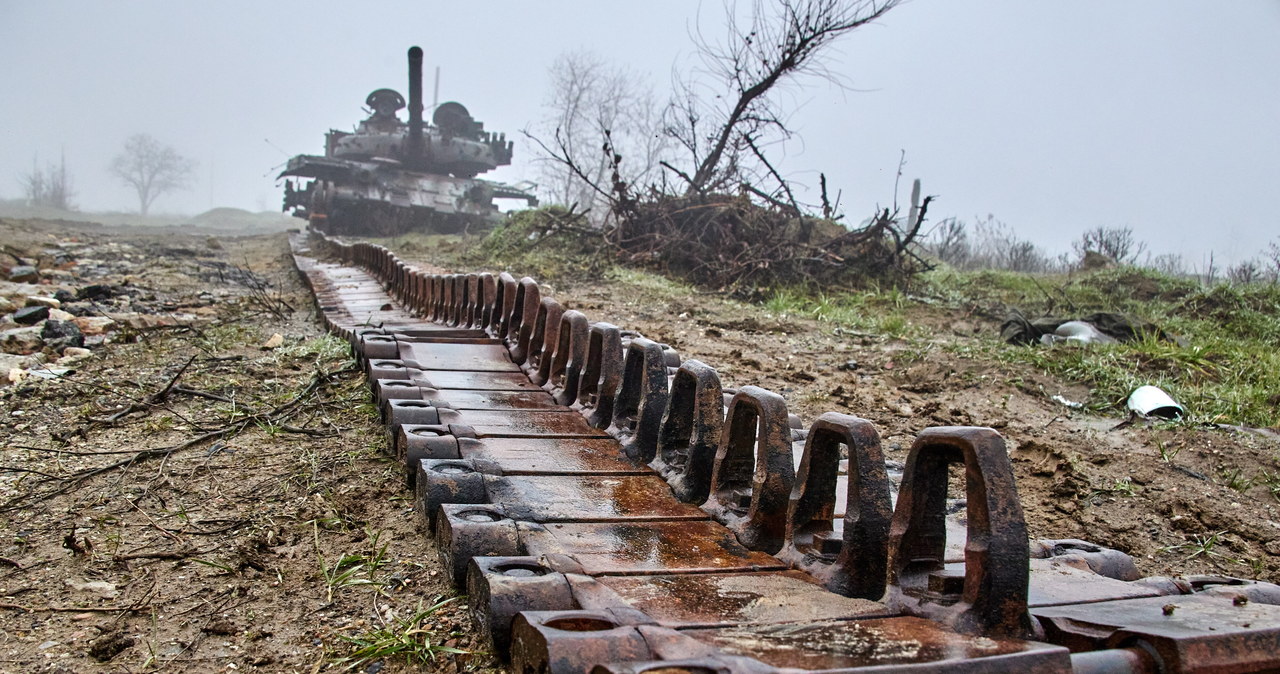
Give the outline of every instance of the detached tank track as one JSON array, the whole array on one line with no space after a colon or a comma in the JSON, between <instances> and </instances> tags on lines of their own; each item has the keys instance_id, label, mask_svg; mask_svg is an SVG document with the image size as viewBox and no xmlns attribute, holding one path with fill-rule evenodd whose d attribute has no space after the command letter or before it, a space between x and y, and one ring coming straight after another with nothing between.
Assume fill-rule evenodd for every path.
<instances>
[{"instance_id":1,"label":"detached tank track","mask_svg":"<svg viewBox=\"0 0 1280 674\"><path fill-rule=\"evenodd\" d=\"M441 275L419 272L381 246L343 241L314 231L290 237L295 259L330 329L348 340L366 372L426 530L434 535L445 567L470 596L473 618L516 672L588 672L596 673L954 671L977 672L1139 672L1265 671L1280 668L1280 586L1225 577L1143 578L1126 555L1081 541L1029 541L1007 454L1000 434L988 428L942 427L920 431L904 467L895 508L876 430L866 421L846 414L825 413L804 431L778 395L754 386L725 391L714 369L617 326L595 321L547 296L533 279L486 273ZM946 516L948 466L964 465L967 523ZM947 526L966 528L964 549L947 548Z\"/></svg>"}]
</instances>

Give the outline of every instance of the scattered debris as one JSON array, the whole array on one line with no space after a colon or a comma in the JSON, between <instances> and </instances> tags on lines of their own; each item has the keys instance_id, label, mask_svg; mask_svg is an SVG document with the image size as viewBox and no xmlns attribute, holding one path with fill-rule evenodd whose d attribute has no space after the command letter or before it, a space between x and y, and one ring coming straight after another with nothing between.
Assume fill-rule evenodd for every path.
<instances>
[{"instance_id":1,"label":"scattered debris","mask_svg":"<svg viewBox=\"0 0 1280 674\"><path fill-rule=\"evenodd\" d=\"M1127 407L1133 412L1144 417L1158 417L1168 419L1179 419L1185 414L1185 409L1163 390L1154 386L1146 385L1135 389L1128 398Z\"/></svg>"},{"instance_id":2,"label":"scattered debris","mask_svg":"<svg viewBox=\"0 0 1280 674\"><path fill-rule=\"evenodd\" d=\"M1059 394L1052 395L1050 399L1069 408L1075 410L1083 409L1084 407L1083 403L1070 400Z\"/></svg>"},{"instance_id":3,"label":"scattered debris","mask_svg":"<svg viewBox=\"0 0 1280 674\"><path fill-rule=\"evenodd\" d=\"M1001 336L1007 343L1016 344L1050 343L1074 339L1081 342L1100 341L1104 338L1111 338L1109 343L1134 341L1149 334L1166 341L1177 341L1152 323L1118 313L1106 312L1093 313L1079 318L1045 317L1028 320L1018 309L1013 309L1001 327ZM1050 335L1049 341L1043 339Z\"/></svg>"},{"instance_id":4,"label":"scattered debris","mask_svg":"<svg viewBox=\"0 0 1280 674\"><path fill-rule=\"evenodd\" d=\"M1053 333L1041 335L1040 340L1042 344L1049 345L1064 343L1075 345L1085 345L1097 343L1104 344L1111 344L1118 343L1118 340L1099 331L1093 324L1082 321L1068 321L1057 327Z\"/></svg>"}]
</instances>

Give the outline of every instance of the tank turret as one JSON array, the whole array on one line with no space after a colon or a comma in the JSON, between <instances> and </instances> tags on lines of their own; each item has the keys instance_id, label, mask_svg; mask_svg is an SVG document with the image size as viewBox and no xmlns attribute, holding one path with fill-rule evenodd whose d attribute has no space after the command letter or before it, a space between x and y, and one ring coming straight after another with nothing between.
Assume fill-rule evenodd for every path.
<instances>
[{"instance_id":1,"label":"tank turret","mask_svg":"<svg viewBox=\"0 0 1280 674\"><path fill-rule=\"evenodd\" d=\"M415 46L408 51L409 71L408 101L393 89L376 89L364 101L371 114L351 132L330 130L326 136L324 156L302 155L291 158L280 177L311 178L304 186L286 180L284 208L330 232L371 235L396 233L413 229L455 231L469 226L490 224L500 217L493 198L516 198L536 206L536 197L518 187L476 179L477 175L511 163L513 144L502 134L489 133L460 103L446 102L433 109L432 124L425 123L422 96L422 50ZM407 106L408 122L402 122L396 113Z\"/></svg>"}]
</instances>

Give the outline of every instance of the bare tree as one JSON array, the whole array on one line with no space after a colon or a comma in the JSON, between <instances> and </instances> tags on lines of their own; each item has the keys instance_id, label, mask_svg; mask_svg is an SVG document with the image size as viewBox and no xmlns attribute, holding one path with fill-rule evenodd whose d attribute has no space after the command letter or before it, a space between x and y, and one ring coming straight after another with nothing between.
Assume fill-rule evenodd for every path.
<instances>
[{"instance_id":1,"label":"bare tree","mask_svg":"<svg viewBox=\"0 0 1280 674\"><path fill-rule=\"evenodd\" d=\"M1234 285L1248 285L1261 282L1265 276L1265 272L1263 268L1256 259L1250 259L1238 263L1228 268L1226 274L1228 282Z\"/></svg>"},{"instance_id":2,"label":"bare tree","mask_svg":"<svg viewBox=\"0 0 1280 674\"><path fill-rule=\"evenodd\" d=\"M1280 240L1269 243L1267 250L1263 254L1261 258L1261 264L1263 265L1266 279L1272 283L1276 283L1280 282Z\"/></svg>"},{"instance_id":3,"label":"bare tree","mask_svg":"<svg viewBox=\"0 0 1280 674\"><path fill-rule=\"evenodd\" d=\"M965 222L953 217L942 220L929 235L930 242L927 246L928 250L940 260L956 268L966 268L972 253Z\"/></svg>"},{"instance_id":4,"label":"bare tree","mask_svg":"<svg viewBox=\"0 0 1280 674\"><path fill-rule=\"evenodd\" d=\"M28 205L56 208L63 210L71 210L75 208L72 199L75 193L66 169L65 152L57 166L49 164L43 170L39 167L37 158L33 158L32 170L18 178Z\"/></svg>"},{"instance_id":5,"label":"bare tree","mask_svg":"<svg viewBox=\"0 0 1280 674\"><path fill-rule=\"evenodd\" d=\"M109 168L112 174L136 191L139 201L141 215L147 215L153 202L161 195L187 186L194 171L195 162L181 155L171 147L146 134L137 134L127 139L122 153L115 158Z\"/></svg>"},{"instance_id":6,"label":"bare tree","mask_svg":"<svg viewBox=\"0 0 1280 674\"><path fill-rule=\"evenodd\" d=\"M1175 253L1167 253L1150 257L1147 261L1146 267L1166 275L1178 277L1187 275L1187 265L1182 255Z\"/></svg>"},{"instance_id":7,"label":"bare tree","mask_svg":"<svg viewBox=\"0 0 1280 674\"><path fill-rule=\"evenodd\" d=\"M754 1L746 13L725 2L726 28L723 38L711 41L699 33L696 38L698 52L710 82L684 81L668 112L667 132L689 153L691 169L685 172L669 165L687 184L686 195L719 190L737 181L744 164L754 164L780 183L784 182L759 149L791 135L772 95L782 85L804 75L832 76L824 67L824 53L835 40L859 27L878 19L898 4L900 0L782 0L775 2ZM700 91L715 97L708 104Z\"/></svg>"},{"instance_id":8,"label":"bare tree","mask_svg":"<svg viewBox=\"0 0 1280 674\"><path fill-rule=\"evenodd\" d=\"M1132 228L1128 227L1111 228L1100 226L1082 233L1081 238L1071 245L1079 257L1083 260L1088 252L1098 253L1106 256L1118 263L1129 265L1134 264L1138 258L1146 249L1146 244L1135 239Z\"/></svg>"},{"instance_id":9,"label":"bare tree","mask_svg":"<svg viewBox=\"0 0 1280 674\"><path fill-rule=\"evenodd\" d=\"M576 51L560 55L548 69L551 95L544 106L550 113L536 132L525 132L541 145L543 156L540 161L541 185L549 201L592 211L591 220L599 224L608 213L609 181L616 168L618 179L634 185L653 178L671 141L660 132L661 110L652 87L642 76L625 67L616 65L591 52Z\"/></svg>"}]
</instances>

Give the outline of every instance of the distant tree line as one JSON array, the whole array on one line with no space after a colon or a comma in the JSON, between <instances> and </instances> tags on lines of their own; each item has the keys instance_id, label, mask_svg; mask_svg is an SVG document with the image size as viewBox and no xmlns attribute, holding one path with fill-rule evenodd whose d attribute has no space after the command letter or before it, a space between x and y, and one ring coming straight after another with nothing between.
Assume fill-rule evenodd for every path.
<instances>
[{"instance_id":1,"label":"distant tree line","mask_svg":"<svg viewBox=\"0 0 1280 674\"><path fill-rule=\"evenodd\" d=\"M1072 244L1072 253L1053 256L1031 241L1019 237L1010 225L988 215L969 223L953 217L940 221L923 240L922 247L928 254L954 268L965 270L989 269L1029 273L1062 273L1112 266L1129 266L1145 268L1175 277L1197 277L1207 283L1223 281L1239 284L1280 282L1280 240L1274 242L1260 255L1224 268L1216 267L1211 253L1203 270L1193 271L1180 254L1151 254L1146 243L1138 240L1130 227L1096 227L1085 231Z\"/></svg>"},{"instance_id":2,"label":"distant tree line","mask_svg":"<svg viewBox=\"0 0 1280 674\"><path fill-rule=\"evenodd\" d=\"M133 190L138 198L140 215L146 216L155 200L162 195L187 187L194 172L195 162L147 134L136 134L127 139L123 151L114 158L108 169L113 176ZM18 180L27 205L70 211L77 209L72 199L75 194L64 153L57 165L48 164L42 169L34 158L32 170L19 176Z\"/></svg>"}]
</instances>

